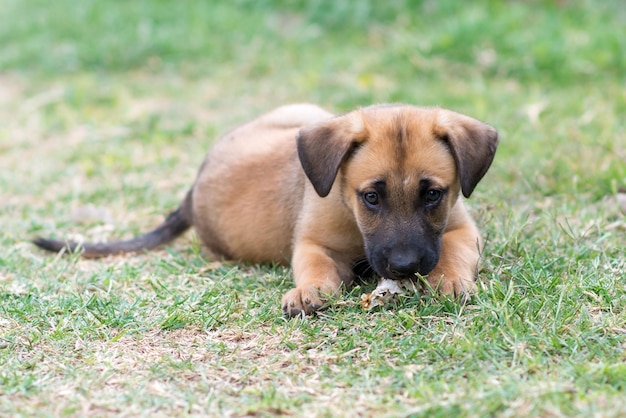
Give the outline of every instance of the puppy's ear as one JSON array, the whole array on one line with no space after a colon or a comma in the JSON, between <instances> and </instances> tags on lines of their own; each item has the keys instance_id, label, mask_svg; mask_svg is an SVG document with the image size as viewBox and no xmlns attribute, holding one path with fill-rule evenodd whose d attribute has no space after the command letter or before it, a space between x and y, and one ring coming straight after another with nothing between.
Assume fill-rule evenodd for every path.
<instances>
[{"instance_id":1,"label":"puppy's ear","mask_svg":"<svg viewBox=\"0 0 626 418\"><path fill-rule=\"evenodd\" d=\"M455 161L463 195L469 197L492 163L498 143L498 134L494 128L475 119L450 111L441 109L434 130L434 134L443 140L449 145Z\"/></svg>"},{"instance_id":2,"label":"puppy's ear","mask_svg":"<svg viewBox=\"0 0 626 418\"><path fill-rule=\"evenodd\" d=\"M297 148L300 161L305 173L319 196L324 197L329 194L340 167L357 145L365 139L363 123L360 115L357 111L300 129L297 139Z\"/></svg>"}]
</instances>

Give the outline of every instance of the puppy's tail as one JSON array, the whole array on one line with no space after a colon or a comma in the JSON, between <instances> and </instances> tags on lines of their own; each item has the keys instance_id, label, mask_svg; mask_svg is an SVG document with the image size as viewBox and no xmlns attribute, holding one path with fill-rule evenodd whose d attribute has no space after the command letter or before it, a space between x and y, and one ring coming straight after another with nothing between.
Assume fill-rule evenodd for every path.
<instances>
[{"instance_id":1,"label":"puppy's tail","mask_svg":"<svg viewBox=\"0 0 626 418\"><path fill-rule=\"evenodd\" d=\"M45 250L56 252L63 250L70 252L82 251L81 256L89 258L94 258L130 252L135 252L152 249L170 242L187 230L192 225L191 206L192 193L190 190L180 207L170 214L163 223L148 233L126 240L103 243L80 243L68 241L45 239L47 238L37 238L33 240L34 244Z\"/></svg>"}]
</instances>

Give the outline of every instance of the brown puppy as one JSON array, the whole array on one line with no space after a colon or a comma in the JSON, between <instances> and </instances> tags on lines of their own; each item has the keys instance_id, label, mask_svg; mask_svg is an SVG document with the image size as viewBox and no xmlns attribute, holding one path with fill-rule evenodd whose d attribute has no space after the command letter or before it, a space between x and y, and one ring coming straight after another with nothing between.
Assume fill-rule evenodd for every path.
<instances>
[{"instance_id":1,"label":"brown puppy","mask_svg":"<svg viewBox=\"0 0 626 418\"><path fill-rule=\"evenodd\" d=\"M195 183L179 208L152 232L130 240L99 244L82 244L83 256L93 257L152 248L170 241L192 225L210 253L216 257L257 262L291 263L296 287L283 295L282 306L287 315L309 314L321 307L329 296L337 294L352 282L354 261L366 258L378 275L394 279L426 274L431 287L444 294L461 295L475 290L474 279L480 252L480 235L458 194L468 198L493 161L498 141L496 131L486 124L449 110L398 105L379 105L356 110L336 117L315 105L302 104L281 107L231 132L220 139L208 154L200 169ZM77 249L78 244L38 238L34 243L48 250Z\"/></svg>"}]
</instances>

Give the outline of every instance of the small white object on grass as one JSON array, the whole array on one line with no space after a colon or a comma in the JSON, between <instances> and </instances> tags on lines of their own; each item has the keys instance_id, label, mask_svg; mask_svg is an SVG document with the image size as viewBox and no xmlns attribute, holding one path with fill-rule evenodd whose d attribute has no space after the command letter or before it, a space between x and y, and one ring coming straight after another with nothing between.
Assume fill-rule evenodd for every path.
<instances>
[{"instance_id":1,"label":"small white object on grass","mask_svg":"<svg viewBox=\"0 0 626 418\"><path fill-rule=\"evenodd\" d=\"M376 306L381 306L397 299L398 296L403 295L409 292L417 293L417 285L411 279L395 280L386 278L382 278L374 291L368 294L362 294L362 305L363 309L370 310Z\"/></svg>"}]
</instances>

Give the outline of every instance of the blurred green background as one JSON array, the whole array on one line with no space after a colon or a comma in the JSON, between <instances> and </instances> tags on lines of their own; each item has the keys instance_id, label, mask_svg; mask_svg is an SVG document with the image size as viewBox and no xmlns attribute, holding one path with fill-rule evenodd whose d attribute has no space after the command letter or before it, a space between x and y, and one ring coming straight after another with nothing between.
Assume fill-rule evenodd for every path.
<instances>
[{"instance_id":1,"label":"blurred green background","mask_svg":"<svg viewBox=\"0 0 626 418\"><path fill-rule=\"evenodd\" d=\"M93 107L89 117L95 124L113 115L111 108L128 106L124 98L151 94L184 100L195 97L204 108L216 110L231 124L286 102L306 101L319 103L339 112L378 102L401 102L448 107L485 120L500 129L503 139L495 166L501 181L529 183L522 191L547 194L586 191L597 198L626 183L624 136L626 57L626 7L622 0L592 1L490 1L460 2L447 0L335 1L240 0L226 1L67 1L3 0L0 9L0 71L22 81L23 94L33 94L45 84L64 83L63 102L77 110ZM200 136L211 136L225 128L219 123ZM183 135L198 123L189 117ZM62 114L53 126L64 123ZM2 142L10 140L5 130ZM153 124L160 116L151 115Z\"/></svg>"},{"instance_id":2,"label":"blurred green background","mask_svg":"<svg viewBox=\"0 0 626 418\"><path fill-rule=\"evenodd\" d=\"M213 1L35 0L0 0L0 333L0 415L97 416L118 415L313 416L624 416L626 293L624 247L626 218L615 203L617 189L626 186L626 3L622 0L497 1L409 0L217 0ZM309 321L284 321L278 301L293 284L289 269L222 264L204 259L193 233L161 251L94 261L44 254L27 242L35 235L103 240L127 237L156 226L182 199L212 141L221 133L269 109L290 102L316 102L338 113L384 101L451 108L483 120L499 129L501 141L494 163L468 202L486 241L478 294L470 306L415 296L390 309L364 313L359 296L375 284L358 285L325 313Z\"/></svg>"}]
</instances>

